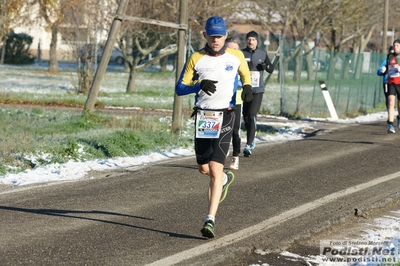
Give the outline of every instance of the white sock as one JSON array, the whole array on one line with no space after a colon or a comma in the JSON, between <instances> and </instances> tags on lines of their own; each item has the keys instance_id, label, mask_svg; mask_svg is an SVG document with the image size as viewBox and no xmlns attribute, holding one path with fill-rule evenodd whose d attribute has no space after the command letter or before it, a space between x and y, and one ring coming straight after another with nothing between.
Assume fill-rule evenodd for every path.
<instances>
[{"instance_id":1,"label":"white sock","mask_svg":"<svg viewBox=\"0 0 400 266\"><path fill-rule=\"evenodd\" d=\"M224 185L228 182L228 178L226 174L227 173L224 173L223 184Z\"/></svg>"},{"instance_id":2,"label":"white sock","mask_svg":"<svg viewBox=\"0 0 400 266\"><path fill-rule=\"evenodd\" d=\"M207 215L205 221L211 220L212 221L215 223L215 217L212 215Z\"/></svg>"}]
</instances>

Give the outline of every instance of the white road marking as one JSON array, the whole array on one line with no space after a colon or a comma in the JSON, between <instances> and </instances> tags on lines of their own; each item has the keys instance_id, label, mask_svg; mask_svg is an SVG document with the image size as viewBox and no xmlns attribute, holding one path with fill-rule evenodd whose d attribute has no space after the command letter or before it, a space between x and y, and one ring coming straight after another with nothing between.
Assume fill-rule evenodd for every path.
<instances>
[{"instance_id":1,"label":"white road marking","mask_svg":"<svg viewBox=\"0 0 400 266\"><path fill-rule=\"evenodd\" d=\"M400 172L396 172L353 187L342 190L331 194L316 200L287 211L277 216L268 219L260 223L244 229L235 233L213 240L209 243L203 244L195 247L175 254L149 264L146 266L162 266L173 265L188 259L196 257L223 247L260 233L271 228L289 220L297 217L305 213L324 205L337 199L363 190L391 180L400 177Z\"/></svg>"}]
</instances>

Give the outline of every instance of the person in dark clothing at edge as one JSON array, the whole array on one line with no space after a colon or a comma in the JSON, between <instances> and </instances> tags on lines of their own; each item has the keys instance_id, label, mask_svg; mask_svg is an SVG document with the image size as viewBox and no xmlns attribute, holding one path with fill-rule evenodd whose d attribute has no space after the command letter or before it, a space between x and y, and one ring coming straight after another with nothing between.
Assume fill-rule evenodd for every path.
<instances>
[{"instance_id":1,"label":"person in dark clothing at edge","mask_svg":"<svg viewBox=\"0 0 400 266\"><path fill-rule=\"evenodd\" d=\"M387 110L389 109L388 94L388 83L387 85L388 77L387 69L388 63L388 59L391 54L393 54L394 50L393 51L393 46L390 46L389 49L388 53L385 59L383 60L382 61L377 71L377 75L379 76L383 76L382 83L383 81L383 90L386 102L386 106ZM398 127L400 130L400 125L398 122ZM399 123L399 117L397 120L398 120ZM399 103L398 106L400 106Z\"/></svg>"},{"instance_id":2,"label":"person in dark clothing at edge","mask_svg":"<svg viewBox=\"0 0 400 266\"><path fill-rule=\"evenodd\" d=\"M393 126L393 122L395 114L394 108L395 104L396 97L397 95L397 99L400 99L400 39L396 39L393 44L393 48L394 52L388 56L388 65L387 69L388 73L388 125L387 133L396 133ZM397 115L399 125L400 117Z\"/></svg>"},{"instance_id":3,"label":"person in dark clothing at edge","mask_svg":"<svg viewBox=\"0 0 400 266\"><path fill-rule=\"evenodd\" d=\"M274 71L273 66L266 52L258 47L259 37L258 33L254 31L251 31L246 34L247 48L242 49L251 74L253 99L252 101L243 103L243 116L247 133L247 138L246 145L243 151L245 157L250 157L255 146L256 122L256 117L261 105L264 92L264 79L263 75L264 71L271 73Z\"/></svg>"}]
</instances>

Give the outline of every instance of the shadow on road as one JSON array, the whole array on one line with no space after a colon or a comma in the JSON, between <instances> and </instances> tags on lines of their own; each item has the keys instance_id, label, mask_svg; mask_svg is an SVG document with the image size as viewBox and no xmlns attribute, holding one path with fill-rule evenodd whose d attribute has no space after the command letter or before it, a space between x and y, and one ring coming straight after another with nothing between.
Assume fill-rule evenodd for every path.
<instances>
[{"instance_id":1,"label":"shadow on road","mask_svg":"<svg viewBox=\"0 0 400 266\"><path fill-rule=\"evenodd\" d=\"M102 211L92 210L88 211L74 210L68 210L46 209L33 209L13 207L4 206L0 206L0 210L16 211L21 212L53 216L71 218L80 219L99 222L130 227L133 228L151 231L160 233L165 234L171 237L190 239L194 239L207 240L202 237L193 236L160 230L149 228L118 222L101 219L85 217L78 216L70 214L97 214L119 216L148 220L154 220L154 219L143 217L117 213L113 212Z\"/></svg>"}]
</instances>

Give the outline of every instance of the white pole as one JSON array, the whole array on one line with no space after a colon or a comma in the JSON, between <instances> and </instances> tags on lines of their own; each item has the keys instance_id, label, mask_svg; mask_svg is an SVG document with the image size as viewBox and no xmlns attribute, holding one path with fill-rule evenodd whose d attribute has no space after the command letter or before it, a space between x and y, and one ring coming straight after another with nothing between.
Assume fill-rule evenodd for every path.
<instances>
[{"instance_id":1,"label":"white pole","mask_svg":"<svg viewBox=\"0 0 400 266\"><path fill-rule=\"evenodd\" d=\"M328 90L324 81L319 81L322 92L323 95L329 111L332 119L334 120L338 120L338 117L334 106L330 95Z\"/></svg>"}]
</instances>

